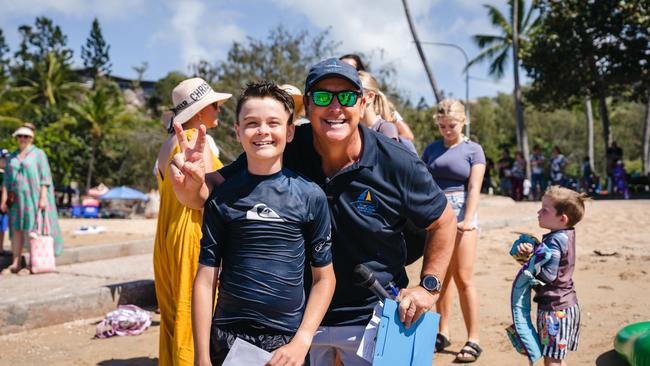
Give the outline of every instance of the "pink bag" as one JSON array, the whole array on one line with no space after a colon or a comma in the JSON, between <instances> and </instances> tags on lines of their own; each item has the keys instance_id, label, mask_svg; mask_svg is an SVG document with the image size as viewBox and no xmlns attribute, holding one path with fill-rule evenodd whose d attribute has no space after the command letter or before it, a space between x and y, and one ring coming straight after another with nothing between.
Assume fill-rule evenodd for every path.
<instances>
[{"instance_id":1,"label":"pink bag","mask_svg":"<svg viewBox=\"0 0 650 366\"><path fill-rule=\"evenodd\" d=\"M56 269L55 265L54 242L53 237L49 235L49 220L43 218L46 214L40 210L37 214L37 226L36 231L30 233L30 269L32 274L52 272ZM43 225L43 221L45 221L45 225Z\"/></svg>"}]
</instances>

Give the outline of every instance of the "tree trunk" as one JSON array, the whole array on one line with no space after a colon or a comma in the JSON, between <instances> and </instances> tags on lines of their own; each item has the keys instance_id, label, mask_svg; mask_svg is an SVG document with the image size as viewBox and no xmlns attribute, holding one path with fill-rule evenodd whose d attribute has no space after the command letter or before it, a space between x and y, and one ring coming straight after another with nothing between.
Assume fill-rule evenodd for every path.
<instances>
[{"instance_id":1,"label":"tree trunk","mask_svg":"<svg viewBox=\"0 0 650 366\"><path fill-rule=\"evenodd\" d=\"M523 153L526 163L526 175L527 179L531 180L531 168L527 135L525 125L523 112L521 91L519 79L519 68L518 45L518 28L519 24L518 19L518 9L519 1L512 1L512 43L513 57L514 79L514 88L517 140L518 150Z\"/></svg>"},{"instance_id":2,"label":"tree trunk","mask_svg":"<svg viewBox=\"0 0 650 366\"><path fill-rule=\"evenodd\" d=\"M585 96L585 111L587 119L587 149L589 160L590 167L593 173L595 172L594 165L595 167L594 161L595 163L594 156L594 130L593 117L592 104L590 96Z\"/></svg>"},{"instance_id":3,"label":"tree trunk","mask_svg":"<svg viewBox=\"0 0 650 366\"><path fill-rule=\"evenodd\" d=\"M90 189L91 187L92 178L94 167L95 158L96 148L95 146L92 146L91 151L91 153L88 165L88 171L86 181L86 190Z\"/></svg>"},{"instance_id":4,"label":"tree trunk","mask_svg":"<svg viewBox=\"0 0 650 366\"><path fill-rule=\"evenodd\" d=\"M410 13L407 2L407 0L402 0L403 5L410 30L416 46L419 55L424 67L432 88L434 95L436 99L436 103L438 103L443 99L441 94L437 86L435 79L431 70L426 60L426 58L421 46L415 27L411 18Z\"/></svg>"},{"instance_id":5,"label":"tree trunk","mask_svg":"<svg viewBox=\"0 0 650 366\"><path fill-rule=\"evenodd\" d=\"M645 124L643 127L643 158L642 156L643 164L643 174L650 175L650 90L648 90L648 100L646 101L645 112Z\"/></svg>"},{"instance_id":6,"label":"tree trunk","mask_svg":"<svg viewBox=\"0 0 650 366\"><path fill-rule=\"evenodd\" d=\"M611 146L612 140L610 132L610 124L607 105L606 102L606 97L604 93L600 92L598 96L599 112L603 128L603 139L605 146L605 171L607 171L607 149Z\"/></svg>"}]
</instances>

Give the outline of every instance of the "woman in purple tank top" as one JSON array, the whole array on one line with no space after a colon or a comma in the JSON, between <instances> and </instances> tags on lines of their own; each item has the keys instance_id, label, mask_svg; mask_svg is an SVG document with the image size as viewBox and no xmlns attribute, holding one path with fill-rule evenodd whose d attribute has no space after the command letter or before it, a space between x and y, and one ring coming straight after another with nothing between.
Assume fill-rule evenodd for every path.
<instances>
[{"instance_id":1,"label":"woman in purple tank top","mask_svg":"<svg viewBox=\"0 0 650 366\"><path fill-rule=\"evenodd\" d=\"M436 342L436 351L440 351L449 345L449 323L450 313L453 303L453 282L457 286L463 316L468 334L467 341L456 357L458 362L475 362L483 351L479 345L478 316L478 298L473 278L478 232L478 224L477 213L480 191L486 164L485 156L480 145L463 136L462 131L466 120L463 102L448 99L440 102L435 116L442 139L432 143L425 149L422 159L427 165L435 181L445 193L450 204L456 213L458 224L454 253L442 287L441 293L436 307L441 316L439 332Z\"/></svg>"}]
</instances>

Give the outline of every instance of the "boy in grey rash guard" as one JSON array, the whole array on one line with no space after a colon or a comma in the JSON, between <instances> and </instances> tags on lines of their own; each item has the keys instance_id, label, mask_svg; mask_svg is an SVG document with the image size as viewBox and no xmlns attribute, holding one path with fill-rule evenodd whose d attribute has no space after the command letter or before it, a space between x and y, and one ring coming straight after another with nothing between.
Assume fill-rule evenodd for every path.
<instances>
[{"instance_id":1,"label":"boy in grey rash guard","mask_svg":"<svg viewBox=\"0 0 650 366\"><path fill-rule=\"evenodd\" d=\"M537 278L545 284L534 287L536 294L533 300L538 303L537 318L537 332L542 345L542 353L545 365L566 365L565 359L568 351L577 351L580 329L580 310L572 277L575 266L575 232L574 227L582 218L584 214L584 202L588 196L569 189L553 185L542 197L542 207L538 212L538 218L539 226L551 231L543 237L542 244L551 249L551 259L542 266ZM519 249L520 254L528 255L532 250L532 246L528 244L520 244Z\"/></svg>"},{"instance_id":2,"label":"boy in grey rash guard","mask_svg":"<svg viewBox=\"0 0 650 366\"><path fill-rule=\"evenodd\" d=\"M287 169L282 169L282 156L286 143L293 138L292 112L294 103L289 95L273 83L263 82L249 85L238 100L236 132L247 156L247 169L241 171L219 187L214 189L205 205L199 266L194 285L192 313L197 364L221 364L237 337L273 353L270 365L301 365L308 360L308 353L312 338L326 311L333 295L335 283L330 250L331 240L329 211L325 194L317 185ZM309 301L305 297L303 279L306 258L310 261L313 281ZM221 268L216 309L212 317L212 311L218 268Z\"/></svg>"}]
</instances>

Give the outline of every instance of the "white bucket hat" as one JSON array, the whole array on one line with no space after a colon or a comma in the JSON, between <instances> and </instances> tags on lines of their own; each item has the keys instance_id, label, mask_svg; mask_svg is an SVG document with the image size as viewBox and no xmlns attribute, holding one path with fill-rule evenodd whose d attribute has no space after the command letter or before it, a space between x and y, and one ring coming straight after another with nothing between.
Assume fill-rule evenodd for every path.
<instances>
[{"instance_id":1,"label":"white bucket hat","mask_svg":"<svg viewBox=\"0 0 650 366\"><path fill-rule=\"evenodd\" d=\"M19 128L11 135L15 137L19 135L23 135L27 136L34 137L34 133L31 128L25 127L21 127Z\"/></svg>"},{"instance_id":2,"label":"white bucket hat","mask_svg":"<svg viewBox=\"0 0 650 366\"><path fill-rule=\"evenodd\" d=\"M168 128L171 128L171 123L176 122L183 124L192 118L196 114L204 108L212 103L225 101L230 98L233 94L225 93L216 93L207 82L201 78L192 78L183 81L176 86L172 92L172 99L175 106L172 109L173 116L170 118Z\"/></svg>"}]
</instances>

